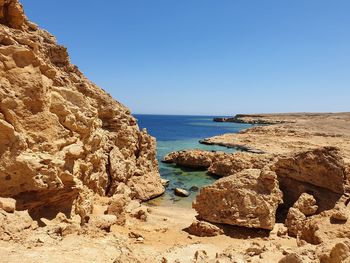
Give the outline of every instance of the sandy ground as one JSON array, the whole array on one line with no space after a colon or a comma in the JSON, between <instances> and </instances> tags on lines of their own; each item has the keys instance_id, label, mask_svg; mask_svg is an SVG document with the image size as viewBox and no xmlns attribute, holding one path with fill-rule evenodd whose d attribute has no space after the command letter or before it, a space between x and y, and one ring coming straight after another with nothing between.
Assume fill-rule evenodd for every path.
<instances>
[{"instance_id":1,"label":"sandy ground","mask_svg":"<svg viewBox=\"0 0 350 263\"><path fill-rule=\"evenodd\" d=\"M164 262L164 258L169 262L192 262L196 251L205 250L210 258L215 258L216 254L225 250L235 253L244 252L255 243L267 249L261 255L251 256L251 262L277 262L283 256L281 251L296 248L296 240L289 237L278 237L276 233L280 224L276 224L276 229L270 233L263 231L259 231L227 226L224 235L209 237L199 237L188 234L185 230L192 222L196 215L193 209L174 206L151 207L147 222L143 222L136 219L130 219L126 226L113 226L110 233L95 236L87 235L69 235L60 240L51 239L46 237L43 243L23 241L22 243L0 241L0 262L7 263L21 262L33 263L50 262L54 263L68 262L113 262L116 258L123 257L127 258L125 262L133 262L132 259L136 257L142 262ZM128 237L131 232L139 234L145 239L141 242L136 239ZM31 239L43 239L42 234L37 237L33 235Z\"/></svg>"}]
</instances>

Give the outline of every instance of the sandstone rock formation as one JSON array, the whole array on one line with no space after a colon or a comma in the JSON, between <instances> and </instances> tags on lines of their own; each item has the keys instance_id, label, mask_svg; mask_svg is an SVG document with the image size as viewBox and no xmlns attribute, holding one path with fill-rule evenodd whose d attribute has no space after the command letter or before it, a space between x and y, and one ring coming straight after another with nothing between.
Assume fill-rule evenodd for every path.
<instances>
[{"instance_id":1,"label":"sandstone rock formation","mask_svg":"<svg viewBox=\"0 0 350 263\"><path fill-rule=\"evenodd\" d=\"M113 196L119 184L123 183L131 189L133 199L146 200L159 195L164 191L157 168L155 139L149 136L146 131L140 131L136 122L127 108L115 101L112 97L85 78L78 68L70 63L66 48L57 44L55 38L26 19L21 6L17 0L0 0L0 158L0 196L17 199L17 209L21 210L28 209L32 216L46 214L53 217L59 212L70 214L79 214L82 218L92 211L92 201L95 194L103 196Z\"/></svg>"},{"instance_id":2,"label":"sandstone rock formation","mask_svg":"<svg viewBox=\"0 0 350 263\"><path fill-rule=\"evenodd\" d=\"M335 241L329 243L331 244L327 244L319 247L317 253L317 257L320 261L322 263L349 263L350 261L350 241L348 240L337 240Z\"/></svg>"},{"instance_id":3,"label":"sandstone rock formation","mask_svg":"<svg viewBox=\"0 0 350 263\"><path fill-rule=\"evenodd\" d=\"M233 175L222 178L217 181L212 185L202 188L196 198L193 207L198 213L198 217L207 221L217 223L221 223L249 227L267 229L271 230L274 227L276 210L279 204L282 203L282 193L279 189L276 175L271 171L262 171L258 169L248 169Z\"/></svg>"},{"instance_id":4,"label":"sandstone rock formation","mask_svg":"<svg viewBox=\"0 0 350 263\"><path fill-rule=\"evenodd\" d=\"M325 147L303 152L284 158L282 157L277 161L275 171L281 177L286 177L294 179L298 181L305 182L333 191L333 192L342 194L347 181L346 166L338 148L332 147Z\"/></svg>"},{"instance_id":5,"label":"sandstone rock formation","mask_svg":"<svg viewBox=\"0 0 350 263\"><path fill-rule=\"evenodd\" d=\"M186 167L203 168L207 168L212 164L212 160L215 156L217 154L213 152L198 150L196 149L191 151L187 150L169 153L163 158L163 162L168 163L173 163Z\"/></svg>"},{"instance_id":6,"label":"sandstone rock formation","mask_svg":"<svg viewBox=\"0 0 350 263\"><path fill-rule=\"evenodd\" d=\"M168 163L174 163L180 166L186 167L199 168L207 168L210 173L220 176L224 177L241 171L245 169L262 169L266 164L271 163L274 159L273 155L258 154L260 155L244 152L237 152L233 154L218 151L216 152L202 150L196 149L191 150L186 150L174 152L168 154L163 158L163 162Z\"/></svg>"},{"instance_id":7,"label":"sandstone rock formation","mask_svg":"<svg viewBox=\"0 0 350 263\"><path fill-rule=\"evenodd\" d=\"M200 221L196 220L189 226L188 231L190 234L202 237L214 236L218 235L223 234L223 230L217 226L210 223L204 221Z\"/></svg>"},{"instance_id":8,"label":"sandstone rock formation","mask_svg":"<svg viewBox=\"0 0 350 263\"><path fill-rule=\"evenodd\" d=\"M278 181L277 188L270 187L271 194L278 196L278 191L283 191L283 203L276 198L270 196L274 203L264 214L268 218L285 218L289 234L313 242L320 242L311 234L314 225L311 216L326 211L332 210L332 218L347 222L347 192L349 188L349 176L348 165L343 158L344 154L338 148L330 147L322 147L316 149L281 155L238 153L231 154L219 152L208 152L195 150L181 152L182 159L187 160L186 156L197 156L195 155L206 156L212 161L207 171L227 177L207 187L203 188L197 197L193 207L197 210L199 217L211 222L270 229L274 226L274 220L270 220L271 225L263 227L258 223L250 223L251 218L259 217L260 211L254 211L250 206L262 207L260 197L262 196L257 188L248 188L252 185L261 185L265 180ZM254 173L260 175L259 179L250 177ZM276 216L277 205L281 203L279 212ZM250 195L255 196L254 202L250 200ZM177 153L173 153L169 156L177 156ZM173 162L177 162L177 158L173 158ZM334 231L342 232L341 228ZM245 193L246 188L250 189Z\"/></svg>"},{"instance_id":9,"label":"sandstone rock formation","mask_svg":"<svg viewBox=\"0 0 350 263\"><path fill-rule=\"evenodd\" d=\"M0 0L0 22L1 24L5 24L13 28L20 29L23 25L25 21L25 16L24 14L22 5L16 1L10 0Z\"/></svg>"},{"instance_id":10,"label":"sandstone rock formation","mask_svg":"<svg viewBox=\"0 0 350 263\"><path fill-rule=\"evenodd\" d=\"M293 206L293 207L297 209L301 212L306 216L309 216L315 214L318 208L317 204L316 206L316 201L314 197L312 195L305 193L303 193L295 203Z\"/></svg>"},{"instance_id":11,"label":"sandstone rock formation","mask_svg":"<svg viewBox=\"0 0 350 263\"><path fill-rule=\"evenodd\" d=\"M0 240L4 240L7 241L13 239L20 239L20 235L25 231L29 229L34 228L37 226L32 219L28 213L28 211L13 211L15 200L11 199L2 199L0 202Z\"/></svg>"}]
</instances>

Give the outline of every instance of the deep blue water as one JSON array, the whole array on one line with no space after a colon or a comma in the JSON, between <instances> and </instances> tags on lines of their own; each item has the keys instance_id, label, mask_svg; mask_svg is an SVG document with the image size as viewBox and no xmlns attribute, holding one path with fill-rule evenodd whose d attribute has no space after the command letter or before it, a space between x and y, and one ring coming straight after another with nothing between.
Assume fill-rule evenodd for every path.
<instances>
[{"instance_id":1,"label":"deep blue water","mask_svg":"<svg viewBox=\"0 0 350 263\"><path fill-rule=\"evenodd\" d=\"M215 116L186 116L164 115L134 115L138 120L140 128L146 128L149 133L157 139L157 156L159 163L160 174L164 178L170 180L170 184L165 194L161 197L153 201L159 204L165 204L174 203L183 206L190 206L193 199L197 192L192 190L190 197L186 198L176 197L173 192L174 187L179 187L188 190L193 186L200 187L213 183L217 179L206 172L194 169L186 169L170 164L165 164L161 162L162 158L167 154L173 151L188 149L201 149L231 152L236 151L233 149L229 149L225 147L199 144L199 140L204 138L227 133L235 133L252 126L247 124L225 123L212 122Z\"/></svg>"}]
</instances>

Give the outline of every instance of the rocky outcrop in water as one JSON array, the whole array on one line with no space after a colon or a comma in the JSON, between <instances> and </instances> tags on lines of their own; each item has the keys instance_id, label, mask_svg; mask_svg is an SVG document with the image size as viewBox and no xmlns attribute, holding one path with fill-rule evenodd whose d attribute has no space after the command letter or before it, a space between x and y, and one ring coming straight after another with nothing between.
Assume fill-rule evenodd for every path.
<instances>
[{"instance_id":1,"label":"rocky outcrop in water","mask_svg":"<svg viewBox=\"0 0 350 263\"><path fill-rule=\"evenodd\" d=\"M270 155L258 154L260 155L243 152L237 152L233 154L218 151L216 152L212 151L208 151L197 149L192 150L186 150L174 152L168 154L163 158L163 162L168 163L174 163L180 166L186 167L197 168L205 168L211 173L222 177L234 174L241 171L245 169L261 169L267 164L274 160L274 156Z\"/></svg>"},{"instance_id":2,"label":"rocky outcrop in water","mask_svg":"<svg viewBox=\"0 0 350 263\"><path fill-rule=\"evenodd\" d=\"M195 168L207 168L212 164L213 158L215 158L217 154L214 152L205 151L194 149L196 150L188 150L173 152L168 154L164 157L162 161L165 163L174 163L181 166Z\"/></svg>"},{"instance_id":3,"label":"rocky outcrop in water","mask_svg":"<svg viewBox=\"0 0 350 263\"><path fill-rule=\"evenodd\" d=\"M59 211L68 214L78 214L83 218L92 211L94 195L111 196L115 194L119 184L124 183L131 191L132 199L147 200L163 193L164 189L160 180L156 158L156 146L155 139L148 135L146 131L140 131L135 119L130 115L130 111L101 89L85 78L78 68L70 63L66 48L57 44L54 37L26 19L21 5L15 0L1 0L0 5L0 80L0 196L17 199L17 209L22 210L28 209L32 215L40 215L55 216Z\"/></svg>"},{"instance_id":4,"label":"rocky outcrop in water","mask_svg":"<svg viewBox=\"0 0 350 263\"><path fill-rule=\"evenodd\" d=\"M279 115L274 115L274 118L269 118L269 114L238 114L232 117L217 117L213 119L213 121L218 122L231 122L235 123L256 124L277 124L295 122L292 120L285 120L285 115L281 114L279 119L275 117Z\"/></svg>"}]
</instances>

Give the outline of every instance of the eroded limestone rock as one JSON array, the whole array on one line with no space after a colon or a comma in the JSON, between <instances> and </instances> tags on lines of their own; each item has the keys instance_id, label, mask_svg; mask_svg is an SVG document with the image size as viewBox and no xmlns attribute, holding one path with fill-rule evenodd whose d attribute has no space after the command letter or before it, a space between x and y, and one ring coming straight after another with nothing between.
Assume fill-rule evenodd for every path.
<instances>
[{"instance_id":1,"label":"eroded limestone rock","mask_svg":"<svg viewBox=\"0 0 350 263\"><path fill-rule=\"evenodd\" d=\"M7 241L13 239L18 239L22 235L24 230L30 229L33 225L34 222L28 213L28 211L17 211L9 213L4 210L0 209L0 240L4 240Z\"/></svg>"},{"instance_id":2,"label":"eroded limestone rock","mask_svg":"<svg viewBox=\"0 0 350 263\"><path fill-rule=\"evenodd\" d=\"M127 108L114 100L110 95L85 78L78 68L70 63L66 48L57 44L53 36L26 20L21 6L17 0L1 0L0 5L0 160L0 196L17 199L17 209L28 209L31 215L41 217L44 213L53 219L59 211L68 215L79 214L83 220L92 211L94 195L113 196L116 192L119 184L123 183L131 189L131 198L144 201L164 193L158 170L155 139L148 135L146 131L140 131L135 119Z\"/></svg>"},{"instance_id":3,"label":"eroded limestone rock","mask_svg":"<svg viewBox=\"0 0 350 263\"><path fill-rule=\"evenodd\" d=\"M293 207L289 209L286 221L285 223L288 229L288 231L289 235L294 236L296 237L298 234L298 232L302 230L303 226L304 222L305 224L306 216L298 209Z\"/></svg>"},{"instance_id":4,"label":"eroded limestone rock","mask_svg":"<svg viewBox=\"0 0 350 263\"><path fill-rule=\"evenodd\" d=\"M232 154L219 151L215 152L195 149L193 150L188 150L173 152L167 155L163 158L163 162L168 163L174 163L178 165L186 167L199 168L207 168L210 173L220 176L224 177L241 171L245 169L261 169L267 164L274 160L274 155L254 154L243 152L239 152Z\"/></svg>"},{"instance_id":5,"label":"eroded limestone rock","mask_svg":"<svg viewBox=\"0 0 350 263\"><path fill-rule=\"evenodd\" d=\"M168 163L173 163L177 164L181 166L199 168L208 168L212 163L212 159L214 158L215 154L216 153L212 152L200 150L194 149L196 150L187 150L175 152L173 152L167 155L163 158L163 162Z\"/></svg>"},{"instance_id":6,"label":"eroded limestone rock","mask_svg":"<svg viewBox=\"0 0 350 263\"><path fill-rule=\"evenodd\" d=\"M214 236L223 234L223 230L217 226L210 223L204 221L200 221L196 220L189 226L188 231L190 234L202 237L209 236Z\"/></svg>"},{"instance_id":7,"label":"eroded limestone rock","mask_svg":"<svg viewBox=\"0 0 350 263\"><path fill-rule=\"evenodd\" d=\"M303 193L295 203L293 206L293 207L297 209L301 212L306 216L309 216L315 214L318 208L317 204L316 206L316 201L314 197L312 195L305 193Z\"/></svg>"},{"instance_id":8,"label":"eroded limestone rock","mask_svg":"<svg viewBox=\"0 0 350 263\"><path fill-rule=\"evenodd\" d=\"M198 213L198 217L207 221L217 223L222 223L234 225L272 230L275 223L275 215L277 207L282 201L282 193L279 189L276 175L272 172L262 172L257 169L248 169L236 174L222 178L217 181L212 185L202 188L196 198L193 207Z\"/></svg>"},{"instance_id":9,"label":"eroded limestone rock","mask_svg":"<svg viewBox=\"0 0 350 263\"><path fill-rule=\"evenodd\" d=\"M324 147L302 152L286 157L279 158L275 165L275 170L279 177L284 177L291 178L299 181L304 182L330 190L336 193L343 194L347 176L346 170L347 166L343 159L339 149L335 147Z\"/></svg>"}]
</instances>

